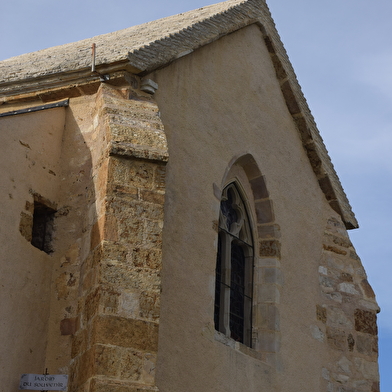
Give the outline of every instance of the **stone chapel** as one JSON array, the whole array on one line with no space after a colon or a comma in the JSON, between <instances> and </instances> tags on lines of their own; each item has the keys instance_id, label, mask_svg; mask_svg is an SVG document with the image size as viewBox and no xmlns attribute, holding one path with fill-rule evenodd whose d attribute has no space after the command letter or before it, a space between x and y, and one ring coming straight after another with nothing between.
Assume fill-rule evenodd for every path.
<instances>
[{"instance_id":1,"label":"stone chapel","mask_svg":"<svg viewBox=\"0 0 392 392\"><path fill-rule=\"evenodd\" d=\"M346 232L358 226L264 0L233 0L89 39L23 55L0 62L0 178L1 306L0 329L0 392L17 392L22 373L68 375L68 392L379 392L376 313L380 311L360 260Z\"/></svg>"}]
</instances>

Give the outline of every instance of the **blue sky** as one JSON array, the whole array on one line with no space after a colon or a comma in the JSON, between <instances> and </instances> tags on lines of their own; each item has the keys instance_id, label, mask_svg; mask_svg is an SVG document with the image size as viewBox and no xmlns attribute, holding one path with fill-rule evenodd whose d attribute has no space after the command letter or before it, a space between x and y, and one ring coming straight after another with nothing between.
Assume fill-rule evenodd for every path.
<instances>
[{"instance_id":1,"label":"blue sky","mask_svg":"<svg viewBox=\"0 0 392 392\"><path fill-rule=\"evenodd\" d=\"M392 43L392 2L388 0L332 0L326 1L304 0L268 0L269 7L305 95L361 227L357 230L350 231L351 238L364 264L382 310L379 316L381 391L392 390L392 374L387 367L392 361L392 286L390 282L392 243L390 232L392 213L391 197L392 193ZM132 0L83 0L62 2L50 0L15 0L2 2L2 21L0 28L0 60L24 53L87 38L211 4L214 0L151 0L144 2Z\"/></svg>"}]
</instances>

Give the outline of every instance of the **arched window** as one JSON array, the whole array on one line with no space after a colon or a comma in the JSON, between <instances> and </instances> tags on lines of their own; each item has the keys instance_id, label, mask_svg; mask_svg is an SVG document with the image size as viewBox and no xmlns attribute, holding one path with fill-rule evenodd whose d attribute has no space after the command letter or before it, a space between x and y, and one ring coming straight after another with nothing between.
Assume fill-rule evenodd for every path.
<instances>
[{"instance_id":1,"label":"arched window","mask_svg":"<svg viewBox=\"0 0 392 392\"><path fill-rule=\"evenodd\" d=\"M235 183L231 183L223 190L220 206L218 245L216 268L215 304L214 315L215 329L227 336L250 347L252 340L252 304L253 282L253 242L249 219L245 204Z\"/></svg>"}]
</instances>

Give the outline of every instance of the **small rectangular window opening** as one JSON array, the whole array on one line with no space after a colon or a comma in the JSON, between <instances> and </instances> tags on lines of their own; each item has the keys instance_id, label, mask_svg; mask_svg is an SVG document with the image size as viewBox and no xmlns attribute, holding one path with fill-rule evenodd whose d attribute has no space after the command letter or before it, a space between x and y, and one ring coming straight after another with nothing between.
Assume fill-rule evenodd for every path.
<instances>
[{"instance_id":1,"label":"small rectangular window opening","mask_svg":"<svg viewBox=\"0 0 392 392\"><path fill-rule=\"evenodd\" d=\"M40 202L34 201L33 223L31 244L37 248L49 254L53 252L52 244L52 240L53 226L55 210Z\"/></svg>"}]
</instances>

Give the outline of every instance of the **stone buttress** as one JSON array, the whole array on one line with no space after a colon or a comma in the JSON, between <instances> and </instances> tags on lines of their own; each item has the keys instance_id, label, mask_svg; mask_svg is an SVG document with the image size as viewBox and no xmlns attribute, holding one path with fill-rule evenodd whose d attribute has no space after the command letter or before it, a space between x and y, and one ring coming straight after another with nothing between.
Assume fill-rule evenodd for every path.
<instances>
[{"instance_id":1,"label":"stone buttress","mask_svg":"<svg viewBox=\"0 0 392 392\"><path fill-rule=\"evenodd\" d=\"M157 391L155 384L155 363L157 353L161 282L160 278L164 196L165 192L165 167L168 157L166 139L157 106L148 94L128 87L121 89L102 84L96 95L96 114L94 125L106 145L93 169L96 198L96 216L92 223L91 246L89 255L82 265L80 296L78 308L79 325L73 339L69 391L122 391ZM139 83L136 79L132 81L134 86Z\"/></svg>"},{"instance_id":2,"label":"stone buttress","mask_svg":"<svg viewBox=\"0 0 392 392\"><path fill-rule=\"evenodd\" d=\"M327 345L330 361L324 364L321 375L323 391L355 392L366 391L379 392L378 355L378 346L376 316L379 310L374 293L368 282L363 266L352 245L342 221L337 217L332 217L328 220L324 233L324 239L322 255L319 266L319 274L320 290L319 303L316 307L315 314L317 321L316 325L311 326L313 337L321 344Z\"/></svg>"}]
</instances>

